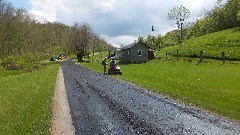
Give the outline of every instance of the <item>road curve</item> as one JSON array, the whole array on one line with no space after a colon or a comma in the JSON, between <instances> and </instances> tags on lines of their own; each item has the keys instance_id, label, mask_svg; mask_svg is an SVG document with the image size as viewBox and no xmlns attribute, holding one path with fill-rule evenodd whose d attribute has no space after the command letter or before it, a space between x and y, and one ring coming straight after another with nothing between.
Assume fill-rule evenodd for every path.
<instances>
[{"instance_id":1,"label":"road curve","mask_svg":"<svg viewBox=\"0 0 240 135\"><path fill-rule=\"evenodd\" d=\"M182 104L162 96L137 87L90 70L75 64L69 60L61 63L64 79L65 86L67 93L70 106L70 110L75 128L75 133L78 135L99 135L103 134L110 135L108 134L131 135L137 134L150 135L159 135L164 134L171 135L181 134L186 135L190 135L194 134L199 135L207 134L226 135L240 135L240 125L204 112L199 109Z\"/></svg>"}]
</instances>

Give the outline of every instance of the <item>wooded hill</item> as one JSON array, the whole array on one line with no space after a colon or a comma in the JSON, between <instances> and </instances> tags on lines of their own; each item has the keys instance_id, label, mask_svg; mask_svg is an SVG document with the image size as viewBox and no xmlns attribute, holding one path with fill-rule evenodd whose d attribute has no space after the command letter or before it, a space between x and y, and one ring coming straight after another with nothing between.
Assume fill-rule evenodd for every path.
<instances>
[{"instance_id":1,"label":"wooded hill","mask_svg":"<svg viewBox=\"0 0 240 135\"><path fill-rule=\"evenodd\" d=\"M200 15L198 19L190 23L188 23L184 24L183 35L183 41L186 40L212 33L237 27L240 27L240 1L238 0L218 0L218 2L216 6L213 10L205 12L204 15ZM179 30L174 30L169 32L163 36L159 35L156 37L154 37L154 44L153 42L153 38L150 34L149 36L145 38L143 37L139 37L139 40L144 41L147 45L153 49L158 50L160 50L166 47L181 44L181 41L179 44Z\"/></svg>"},{"instance_id":2,"label":"wooded hill","mask_svg":"<svg viewBox=\"0 0 240 135\"><path fill-rule=\"evenodd\" d=\"M226 59L231 60L240 60L240 4L240 0L228 0L225 2L218 0L219 4L211 11L207 12L202 18L192 23L190 27L185 29L185 39L183 42L179 43L176 37L175 31L169 33L162 39L172 38L176 42L170 42L168 41L165 47L161 49L161 54L165 56L166 52L171 55L175 57L179 56L195 58L200 56L200 51L203 51L203 57L205 58L218 59L222 59L222 52L224 52Z\"/></svg>"},{"instance_id":3,"label":"wooded hill","mask_svg":"<svg viewBox=\"0 0 240 135\"><path fill-rule=\"evenodd\" d=\"M19 59L25 55L27 59L29 55L30 56L34 57L35 61L45 59L51 57L55 55L57 56L62 53L66 54L70 54L72 53L77 54L81 44L80 43L76 44L74 40L76 32L77 31L81 33L86 25L89 30L88 41L78 41L81 42L85 42L84 45L85 53L90 52L93 50L98 51L108 50L111 45L108 45L106 41L99 37L91 28L92 27L87 24L76 23L74 26L68 26L64 24L56 22L53 23L45 21L40 23L33 15L29 14L26 10L22 9L17 9L13 7L11 3L5 2L4 0L0 0L0 62L10 56L15 58L11 59Z\"/></svg>"}]
</instances>

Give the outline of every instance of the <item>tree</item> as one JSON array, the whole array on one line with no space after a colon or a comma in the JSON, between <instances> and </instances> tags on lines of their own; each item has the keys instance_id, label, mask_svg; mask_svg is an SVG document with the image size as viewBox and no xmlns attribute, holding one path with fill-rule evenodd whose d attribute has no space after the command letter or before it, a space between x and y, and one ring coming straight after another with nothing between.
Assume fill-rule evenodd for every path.
<instances>
[{"instance_id":1,"label":"tree","mask_svg":"<svg viewBox=\"0 0 240 135\"><path fill-rule=\"evenodd\" d=\"M140 36L138 38L138 42L144 42L144 37Z\"/></svg>"},{"instance_id":2,"label":"tree","mask_svg":"<svg viewBox=\"0 0 240 135\"><path fill-rule=\"evenodd\" d=\"M84 24L80 25L77 23L72 27L61 23L55 22L54 23L48 22L41 23L37 21L35 16L29 13L23 9L15 9L12 4L4 1L5 0L0 0L0 59L4 58L9 55L15 56L19 59L19 55L31 54L38 57L40 59L45 59L57 55L61 53L68 54L74 53L78 52L80 60L87 54L92 50L93 52L98 51L105 51L110 48L106 41L93 33L91 28L88 24Z\"/></svg>"},{"instance_id":3,"label":"tree","mask_svg":"<svg viewBox=\"0 0 240 135\"><path fill-rule=\"evenodd\" d=\"M88 52L87 48L88 46L93 33L91 28L88 24L84 24L80 25L78 23L74 23L76 24L72 27L72 44L75 48L77 51L77 55L78 61L83 61L83 57L86 57Z\"/></svg>"},{"instance_id":4,"label":"tree","mask_svg":"<svg viewBox=\"0 0 240 135\"><path fill-rule=\"evenodd\" d=\"M189 33L188 37L195 37L203 35L208 34L215 32L224 30L240 26L240 1L238 0L218 0L218 4L214 9L210 11L205 13L205 15L201 17L202 18L196 21L195 21L191 28L190 28L188 33Z\"/></svg>"},{"instance_id":5,"label":"tree","mask_svg":"<svg viewBox=\"0 0 240 135\"><path fill-rule=\"evenodd\" d=\"M179 34L179 40L183 40L183 26L186 20L189 16L190 14L190 10L185 7L181 5L180 7L174 7L168 14L168 18L175 21L178 28Z\"/></svg>"},{"instance_id":6,"label":"tree","mask_svg":"<svg viewBox=\"0 0 240 135\"><path fill-rule=\"evenodd\" d=\"M237 16L239 22L240 20L240 10L239 9Z\"/></svg>"}]
</instances>

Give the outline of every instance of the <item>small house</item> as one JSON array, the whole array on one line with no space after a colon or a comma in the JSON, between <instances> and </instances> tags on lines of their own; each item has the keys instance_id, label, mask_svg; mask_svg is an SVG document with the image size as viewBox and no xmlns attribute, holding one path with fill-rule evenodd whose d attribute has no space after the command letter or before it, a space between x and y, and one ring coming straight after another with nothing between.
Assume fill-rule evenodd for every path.
<instances>
[{"instance_id":1,"label":"small house","mask_svg":"<svg viewBox=\"0 0 240 135\"><path fill-rule=\"evenodd\" d=\"M134 43L133 43L122 48L121 53L122 53L121 56L121 62L124 63L138 63L147 62L147 61L152 59L153 50L152 52L149 47L143 43L141 42L136 42ZM148 57L151 56L151 58Z\"/></svg>"}]
</instances>

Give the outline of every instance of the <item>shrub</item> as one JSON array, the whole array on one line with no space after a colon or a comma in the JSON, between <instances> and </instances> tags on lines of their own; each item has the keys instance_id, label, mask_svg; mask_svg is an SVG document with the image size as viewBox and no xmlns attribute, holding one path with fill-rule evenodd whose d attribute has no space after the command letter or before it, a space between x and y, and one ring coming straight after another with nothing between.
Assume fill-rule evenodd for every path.
<instances>
[{"instance_id":1,"label":"shrub","mask_svg":"<svg viewBox=\"0 0 240 135\"><path fill-rule=\"evenodd\" d=\"M13 70L17 70L22 69L22 65L18 62L18 60L19 62L18 57L14 56L7 56L3 58L2 62L2 66L6 69Z\"/></svg>"},{"instance_id":2,"label":"shrub","mask_svg":"<svg viewBox=\"0 0 240 135\"><path fill-rule=\"evenodd\" d=\"M36 55L33 55L33 54L29 52L30 53L23 54L25 55L8 56L4 57L2 61L2 65L5 69L10 70L24 70L30 72L36 70L37 70L42 67L46 65L43 62L39 62L41 61L41 57Z\"/></svg>"}]
</instances>

